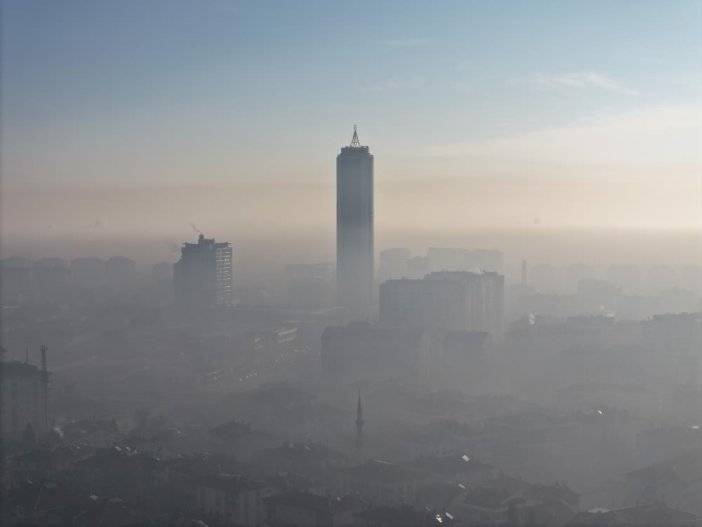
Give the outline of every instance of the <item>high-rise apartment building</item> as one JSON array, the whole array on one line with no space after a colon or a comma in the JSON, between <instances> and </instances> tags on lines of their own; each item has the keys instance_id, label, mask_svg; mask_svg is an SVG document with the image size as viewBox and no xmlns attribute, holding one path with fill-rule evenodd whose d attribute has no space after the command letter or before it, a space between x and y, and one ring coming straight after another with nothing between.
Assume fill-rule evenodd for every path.
<instances>
[{"instance_id":1,"label":"high-rise apartment building","mask_svg":"<svg viewBox=\"0 0 702 527\"><path fill-rule=\"evenodd\" d=\"M504 304L504 276L494 272L483 272L443 271L430 273L421 280L403 279L384 282L380 288L380 323L391 326L406 325L434 329L457 331L483 331L495 336L501 335Z\"/></svg>"},{"instance_id":2,"label":"high-rise apartment building","mask_svg":"<svg viewBox=\"0 0 702 527\"><path fill-rule=\"evenodd\" d=\"M185 243L181 250L181 258L174 266L174 279L176 302L184 307L205 307L219 305L230 305L232 301L232 248L229 242L216 243L214 239L207 239L200 233L197 243Z\"/></svg>"}]
</instances>

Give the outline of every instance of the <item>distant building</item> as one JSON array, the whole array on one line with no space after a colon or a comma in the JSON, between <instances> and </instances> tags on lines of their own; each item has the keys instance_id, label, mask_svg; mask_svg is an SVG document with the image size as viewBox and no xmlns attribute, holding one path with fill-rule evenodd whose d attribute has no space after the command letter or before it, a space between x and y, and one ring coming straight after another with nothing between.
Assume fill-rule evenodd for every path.
<instances>
[{"instance_id":1,"label":"distant building","mask_svg":"<svg viewBox=\"0 0 702 527\"><path fill-rule=\"evenodd\" d=\"M126 257L120 256L115 256L107 260L106 265L106 276L108 284L115 289L120 290L134 286L136 278L136 265L134 261Z\"/></svg>"},{"instance_id":2,"label":"distant building","mask_svg":"<svg viewBox=\"0 0 702 527\"><path fill-rule=\"evenodd\" d=\"M429 329L437 329L459 331L480 331L489 333L494 336L501 336L504 304L504 276L493 272L480 272L442 271L429 274L420 280L405 279L387 281L380 286L380 322L387 326L409 325Z\"/></svg>"},{"instance_id":3,"label":"distant building","mask_svg":"<svg viewBox=\"0 0 702 527\"><path fill-rule=\"evenodd\" d=\"M361 146L355 128L351 145L342 148L337 160L337 289L339 303L346 308L352 316L366 320L370 315L373 303L374 281L374 206L373 157L369 152L368 146Z\"/></svg>"},{"instance_id":4,"label":"distant building","mask_svg":"<svg viewBox=\"0 0 702 527\"><path fill-rule=\"evenodd\" d=\"M411 250L404 248L392 248L381 251L380 254L379 280L382 282L392 279L403 278L413 278L409 274L408 263L411 258Z\"/></svg>"},{"instance_id":5,"label":"distant building","mask_svg":"<svg viewBox=\"0 0 702 527\"><path fill-rule=\"evenodd\" d=\"M334 527L334 517L331 500L327 497L317 495L306 492L292 491L278 494L265 499L266 511L266 525L273 527Z\"/></svg>"},{"instance_id":6,"label":"distant building","mask_svg":"<svg viewBox=\"0 0 702 527\"><path fill-rule=\"evenodd\" d=\"M416 256L417 257L410 258L407 263L407 278L419 279L425 276L430 270L430 262L428 257Z\"/></svg>"},{"instance_id":7,"label":"distant building","mask_svg":"<svg viewBox=\"0 0 702 527\"><path fill-rule=\"evenodd\" d=\"M333 296L333 285L334 267L332 263L316 263L314 264L291 264L286 267L286 271L288 294L288 304L292 307L315 309L330 306Z\"/></svg>"},{"instance_id":8,"label":"distant building","mask_svg":"<svg viewBox=\"0 0 702 527\"><path fill-rule=\"evenodd\" d=\"M424 476L421 472L397 464L382 460L374 459L359 465L339 470L336 486L337 494L342 495L353 493L370 502L394 505L413 503L414 501L419 482Z\"/></svg>"},{"instance_id":9,"label":"distant building","mask_svg":"<svg viewBox=\"0 0 702 527\"><path fill-rule=\"evenodd\" d=\"M606 272L606 276L608 281L622 288L626 293L630 294L639 292L641 288L641 271L639 267L634 265L611 265Z\"/></svg>"},{"instance_id":10,"label":"distant building","mask_svg":"<svg viewBox=\"0 0 702 527\"><path fill-rule=\"evenodd\" d=\"M29 436L38 438L48 430L48 381L49 375L46 369L45 348L42 348L42 369L26 362L12 361L0 361L0 412L1 416L0 425L0 438L4 440L13 440L18 441Z\"/></svg>"},{"instance_id":11,"label":"distant building","mask_svg":"<svg viewBox=\"0 0 702 527\"><path fill-rule=\"evenodd\" d=\"M102 259L91 257L79 257L72 260L70 264L70 277L73 284L83 287L95 287L104 286L106 281L106 262Z\"/></svg>"},{"instance_id":12,"label":"distant building","mask_svg":"<svg viewBox=\"0 0 702 527\"><path fill-rule=\"evenodd\" d=\"M151 271L151 277L154 281L159 282L171 282L173 279L173 264L166 262L160 262L153 265Z\"/></svg>"},{"instance_id":13,"label":"distant building","mask_svg":"<svg viewBox=\"0 0 702 527\"><path fill-rule=\"evenodd\" d=\"M0 261L0 301L4 304L12 304L23 303L33 298L35 291L35 284L32 271L32 262L24 258L15 257L6 259Z\"/></svg>"},{"instance_id":14,"label":"distant building","mask_svg":"<svg viewBox=\"0 0 702 527\"><path fill-rule=\"evenodd\" d=\"M34 274L39 296L44 299L53 300L58 299L67 293L68 289L69 273L68 265L65 260L58 258L44 258L34 263Z\"/></svg>"},{"instance_id":15,"label":"distant building","mask_svg":"<svg viewBox=\"0 0 702 527\"><path fill-rule=\"evenodd\" d=\"M258 482L249 480L239 475L227 474L219 474L202 477L196 484L196 494L198 506L205 514L208 520L213 522L217 525L226 526L257 527L263 525L265 520L265 514L263 500L267 493L266 487Z\"/></svg>"},{"instance_id":16,"label":"distant building","mask_svg":"<svg viewBox=\"0 0 702 527\"><path fill-rule=\"evenodd\" d=\"M200 307L230 305L232 301L232 282L233 278L232 263L232 248L229 242L216 243L214 238L208 239L200 234L197 243L185 243L181 250L181 258L174 266L174 281L176 301L180 305L188 307Z\"/></svg>"},{"instance_id":17,"label":"distant building","mask_svg":"<svg viewBox=\"0 0 702 527\"><path fill-rule=\"evenodd\" d=\"M501 252L496 250L451 248L435 248L433 247L428 249L427 254L432 271L487 271L502 272L503 264L503 256Z\"/></svg>"}]
</instances>

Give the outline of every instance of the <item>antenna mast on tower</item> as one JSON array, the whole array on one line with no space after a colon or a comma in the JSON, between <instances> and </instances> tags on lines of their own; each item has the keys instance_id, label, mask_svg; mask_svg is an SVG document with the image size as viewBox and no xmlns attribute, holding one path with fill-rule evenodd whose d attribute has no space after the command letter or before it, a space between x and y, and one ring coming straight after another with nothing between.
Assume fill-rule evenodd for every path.
<instances>
[{"instance_id":1,"label":"antenna mast on tower","mask_svg":"<svg viewBox=\"0 0 702 527\"><path fill-rule=\"evenodd\" d=\"M361 145L358 136L357 131L357 127L358 126L354 125L354 130L352 140L350 146L356 148L360 147Z\"/></svg>"}]
</instances>

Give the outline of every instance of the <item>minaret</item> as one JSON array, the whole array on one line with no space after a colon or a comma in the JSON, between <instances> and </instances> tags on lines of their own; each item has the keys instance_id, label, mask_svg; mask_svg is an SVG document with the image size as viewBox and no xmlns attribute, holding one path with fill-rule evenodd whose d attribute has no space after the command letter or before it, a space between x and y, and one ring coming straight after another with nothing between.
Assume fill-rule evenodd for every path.
<instances>
[{"instance_id":1,"label":"minaret","mask_svg":"<svg viewBox=\"0 0 702 527\"><path fill-rule=\"evenodd\" d=\"M339 304L345 307L349 316L358 320L366 320L371 317L374 300L374 205L373 155L369 151L369 147L361 145L355 126L351 142L348 146L342 147L336 161L337 205L337 291Z\"/></svg>"},{"instance_id":2,"label":"minaret","mask_svg":"<svg viewBox=\"0 0 702 527\"><path fill-rule=\"evenodd\" d=\"M359 452L363 445L363 426L364 426L362 402L359 388L358 396L356 418L355 422L356 428L356 448Z\"/></svg>"}]
</instances>

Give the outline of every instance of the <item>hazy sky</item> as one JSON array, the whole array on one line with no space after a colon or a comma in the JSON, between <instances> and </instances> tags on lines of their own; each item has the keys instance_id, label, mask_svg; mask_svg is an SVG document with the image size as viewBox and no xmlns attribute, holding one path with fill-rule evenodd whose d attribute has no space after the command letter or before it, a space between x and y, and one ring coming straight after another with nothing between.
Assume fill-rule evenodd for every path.
<instances>
[{"instance_id":1,"label":"hazy sky","mask_svg":"<svg viewBox=\"0 0 702 527\"><path fill-rule=\"evenodd\" d=\"M334 232L334 158L357 122L361 139L376 156L377 224L380 231L417 228L457 231L479 228L582 227L702 229L702 1L461 1L457 2L163 1L63 1L2 0L2 226L4 242L57 237L166 236L181 239L192 236L191 223L220 238L262 232Z\"/></svg>"}]
</instances>

